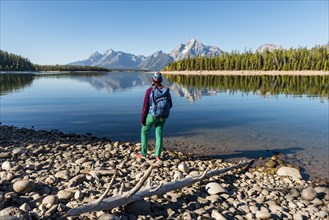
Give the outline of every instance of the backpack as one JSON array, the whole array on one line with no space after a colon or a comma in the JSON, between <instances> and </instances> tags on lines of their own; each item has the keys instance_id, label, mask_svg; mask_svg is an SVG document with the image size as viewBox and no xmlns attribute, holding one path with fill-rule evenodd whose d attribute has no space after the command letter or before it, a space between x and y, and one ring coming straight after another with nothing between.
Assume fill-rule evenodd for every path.
<instances>
[{"instance_id":1,"label":"backpack","mask_svg":"<svg viewBox=\"0 0 329 220\"><path fill-rule=\"evenodd\" d=\"M151 113L153 117L160 118L166 118L169 116L170 112L170 97L169 88L164 88L152 87L152 90L150 94L150 108L149 112Z\"/></svg>"}]
</instances>

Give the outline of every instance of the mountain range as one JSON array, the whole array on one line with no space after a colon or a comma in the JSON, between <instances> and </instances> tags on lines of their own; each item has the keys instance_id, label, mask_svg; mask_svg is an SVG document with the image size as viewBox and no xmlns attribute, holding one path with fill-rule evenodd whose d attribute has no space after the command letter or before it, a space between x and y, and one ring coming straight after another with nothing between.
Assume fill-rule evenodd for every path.
<instances>
[{"instance_id":1,"label":"mountain range","mask_svg":"<svg viewBox=\"0 0 329 220\"><path fill-rule=\"evenodd\" d=\"M189 57L204 56L219 56L223 51L219 48L215 46L206 46L196 39L192 38L185 44L181 44L176 47L170 54L165 53L161 50L156 52L149 56L137 55L132 54L120 51L108 50L103 53L96 52L94 53L86 59L79 61L69 63L69 65L96 66L104 67L109 68L138 69L153 70L160 70L169 64L169 63Z\"/></svg>"},{"instance_id":2,"label":"mountain range","mask_svg":"<svg viewBox=\"0 0 329 220\"><path fill-rule=\"evenodd\" d=\"M86 59L70 63L68 65L95 66L104 67L112 69L135 69L146 70L161 70L170 63L189 57L205 56L207 57L214 56L218 56L223 52L219 47L213 46L206 46L201 42L194 38L193 38L184 44L180 44L173 50L168 54L161 50L156 52L149 56L140 55L136 55L128 53L121 51L115 51L111 49L108 50L103 53L96 52L92 54ZM261 54L266 48L270 51L277 49L283 49L281 45L267 44L263 44L257 49Z\"/></svg>"}]
</instances>

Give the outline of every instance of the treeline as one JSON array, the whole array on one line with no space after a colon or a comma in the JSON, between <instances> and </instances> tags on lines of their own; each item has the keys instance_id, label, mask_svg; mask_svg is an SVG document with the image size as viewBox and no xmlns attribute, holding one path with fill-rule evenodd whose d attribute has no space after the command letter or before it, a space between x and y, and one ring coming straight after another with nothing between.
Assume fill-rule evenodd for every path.
<instances>
[{"instance_id":1,"label":"treeline","mask_svg":"<svg viewBox=\"0 0 329 220\"><path fill-rule=\"evenodd\" d=\"M268 94L273 95L285 94L286 95L304 95L328 98L329 96L329 76L286 76L288 75L280 76L269 76L265 75L261 76L213 76L209 75L205 76L189 75L170 75L164 75L170 82L175 83L181 86L189 88L202 89L206 88L216 90L219 92L240 92L247 93L252 92L253 94L266 95Z\"/></svg>"},{"instance_id":2,"label":"treeline","mask_svg":"<svg viewBox=\"0 0 329 220\"><path fill-rule=\"evenodd\" d=\"M80 66L60 65L42 65L34 64L26 58L22 57L23 56L13 54L2 50L0 50L0 71L105 71L109 71L109 69L101 67L89 66Z\"/></svg>"},{"instance_id":3,"label":"treeline","mask_svg":"<svg viewBox=\"0 0 329 220\"><path fill-rule=\"evenodd\" d=\"M33 64L28 59L21 56L6 52L7 51L0 50L0 71L35 71L35 68Z\"/></svg>"},{"instance_id":4,"label":"treeline","mask_svg":"<svg viewBox=\"0 0 329 220\"><path fill-rule=\"evenodd\" d=\"M109 69L101 67L91 66L80 66L62 65L37 65L35 64L34 66L36 71L104 71L108 72L109 70Z\"/></svg>"},{"instance_id":5,"label":"treeline","mask_svg":"<svg viewBox=\"0 0 329 220\"><path fill-rule=\"evenodd\" d=\"M240 53L236 51L228 52L223 52L219 57L201 57L189 58L174 62L168 65L164 70L167 71L198 70L256 70L271 71L275 70L279 71L300 70L315 70L319 71L324 70L324 71L329 70L329 47L318 46L311 49L303 48L285 50L283 49L276 49L272 52L266 49L262 52L257 51L255 52L247 51Z\"/></svg>"}]
</instances>

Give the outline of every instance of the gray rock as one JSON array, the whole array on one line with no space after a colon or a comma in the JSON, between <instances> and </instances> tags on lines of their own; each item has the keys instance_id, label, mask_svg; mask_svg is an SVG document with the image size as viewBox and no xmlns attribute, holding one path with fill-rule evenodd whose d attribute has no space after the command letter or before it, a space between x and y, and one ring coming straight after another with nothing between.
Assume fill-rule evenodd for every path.
<instances>
[{"instance_id":1,"label":"gray rock","mask_svg":"<svg viewBox=\"0 0 329 220\"><path fill-rule=\"evenodd\" d=\"M328 219L329 215L329 213L324 211L320 211L316 213L316 216L323 219Z\"/></svg>"},{"instance_id":2,"label":"gray rock","mask_svg":"<svg viewBox=\"0 0 329 220\"><path fill-rule=\"evenodd\" d=\"M314 190L318 193L322 193L329 194L329 188L327 187L315 187Z\"/></svg>"},{"instance_id":3,"label":"gray rock","mask_svg":"<svg viewBox=\"0 0 329 220\"><path fill-rule=\"evenodd\" d=\"M28 218L25 212L16 207L11 206L1 210L0 212L0 216L5 217L8 217L8 220L9 219L13 219L7 216L17 217L15 218L24 219L28 219ZM5 219L7 218L5 218L3 218Z\"/></svg>"},{"instance_id":4,"label":"gray rock","mask_svg":"<svg viewBox=\"0 0 329 220\"><path fill-rule=\"evenodd\" d=\"M180 163L178 166L178 170L184 173L189 173L190 170L188 166L184 163Z\"/></svg>"},{"instance_id":5,"label":"gray rock","mask_svg":"<svg viewBox=\"0 0 329 220\"><path fill-rule=\"evenodd\" d=\"M271 160L271 159L266 162L266 167L273 168L277 166L277 162L273 160Z\"/></svg>"},{"instance_id":6,"label":"gray rock","mask_svg":"<svg viewBox=\"0 0 329 220\"><path fill-rule=\"evenodd\" d=\"M198 171L192 171L188 174L191 176L198 176L199 175Z\"/></svg>"},{"instance_id":7,"label":"gray rock","mask_svg":"<svg viewBox=\"0 0 329 220\"><path fill-rule=\"evenodd\" d=\"M73 192L66 190L60 190L59 192L58 190L57 196L59 199L68 200L70 200L73 196L74 195Z\"/></svg>"},{"instance_id":8,"label":"gray rock","mask_svg":"<svg viewBox=\"0 0 329 220\"><path fill-rule=\"evenodd\" d=\"M286 167L282 167L277 171L277 175L282 176L289 176L293 178L302 179L302 177L300 173L296 168Z\"/></svg>"},{"instance_id":9,"label":"gray rock","mask_svg":"<svg viewBox=\"0 0 329 220\"><path fill-rule=\"evenodd\" d=\"M175 180L184 178L183 174L179 171L176 170L174 173L173 179Z\"/></svg>"},{"instance_id":10,"label":"gray rock","mask_svg":"<svg viewBox=\"0 0 329 220\"><path fill-rule=\"evenodd\" d=\"M205 188L207 192L211 195L224 193L228 193L226 192L228 191L219 184L215 182L210 182L212 183L208 183Z\"/></svg>"},{"instance_id":11,"label":"gray rock","mask_svg":"<svg viewBox=\"0 0 329 220\"><path fill-rule=\"evenodd\" d=\"M211 202L211 203L215 203L218 202L218 201L220 197L219 196L215 194L216 195L210 195L205 198Z\"/></svg>"},{"instance_id":12,"label":"gray rock","mask_svg":"<svg viewBox=\"0 0 329 220\"><path fill-rule=\"evenodd\" d=\"M107 213L103 214L100 216L99 216L98 220L119 220L121 219L117 216L110 214L105 214Z\"/></svg>"},{"instance_id":13,"label":"gray rock","mask_svg":"<svg viewBox=\"0 0 329 220\"><path fill-rule=\"evenodd\" d=\"M271 214L267 211L257 211L256 214L256 219L267 219L271 218Z\"/></svg>"},{"instance_id":14,"label":"gray rock","mask_svg":"<svg viewBox=\"0 0 329 220\"><path fill-rule=\"evenodd\" d=\"M45 197L44 197L42 201L42 205L43 204L47 206L51 206L55 204L57 204L58 199L57 198L55 195L49 195Z\"/></svg>"},{"instance_id":15,"label":"gray rock","mask_svg":"<svg viewBox=\"0 0 329 220\"><path fill-rule=\"evenodd\" d=\"M218 220L225 220L228 218L226 218L220 213L216 210L213 210L211 216L213 219Z\"/></svg>"},{"instance_id":16,"label":"gray rock","mask_svg":"<svg viewBox=\"0 0 329 220\"><path fill-rule=\"evenodd\" d=\"M252 213L248 213L247 215L246 213L246 219L251 220L251 219L255 219L255 217Z\"/></svg>"},{"instance_id":17,"label":"gray rock","mask_svg":"<svg viewBox=\"0 0 329 220\"><path fill-rule=\"evenodd\" d=\"M1 166L2 170L8 171L12 169L13 168L13 164L9 161L4 161Z\"/></svg>"},{"instance_id":18,"label":"gray rock","mask_svg":"<svg viewBox=\"0 0 329 220\"><path fill-rule=\"evenodd\" d=\"M14 191L20 194L23 194L28 193L33 191L35 187L35 183L32 181L27 179L23 179L23 180L16 181L13 185L13 187Z\"/></svg>"},{"instance_id":19,"label":"gray rock","mask_svg":"<svg viewBox=\"0 0 329 220\"><path fill-rule=\"evenodd\" d=\"M303 216L301 214L297 213L296 212L293 216L293 220L303 220Z\"/></svg>"},{"instance_id":20,"label":"gray rock","mask_svg":"<svg viewBox=\"0 0 329 220\"><path fill-rule=\"evenodd\" d=\"M309 201L310 201L316 198L317 194L317 192L313 189L315 188L309 187L305 189L304 189L301 194L302 199Z\"/></svg>"},{"instance_id":21,"label":"gray rock","mask_svg":"<svg viewBox=\"0 0 329 220\"><path fill-rule=\"evenodd\" d=\"M62 171L58 171L55 175L56 178L59 178L64 180L68 180L69 178L68 173L67 175L67 170L60 170Z\"/></svg>"},{"instance_id":22,"label":"gray rock","mask_svg":"<svg viewBox=\"0 0 329 220\"><path fill-rule=\"evenodd\" d=\"M30 206L26 203L23 204L18 208L26 212L28 212L32 210Z\"/></svg>"},{"instance_id":23,"label":"gray rock","mask_svg":"<svg viewBox=\"0 0 329 220\"><path fill-rule=\"evenodd\" d=\"M322 205L323 203L319 198L315 198L315 199L311 201L312 204L317 206L318 205Z\"/></svg>"},{"instance_id":24,"label":"gray rock","mask_svg":"<svg viewBox=\"0 0 329 220\"><path fill-rule=\"evenodd\" d=\"M83 198L83 193L79 190L75 192L74 197L75 199L79 200Z\"/></svg>"},{"instance_id":25,"label":"gray rock","mask_svg":"<svg viewBox=\"0 0 329 220\"><path fill-rule=\"evenodd\" d=\"M12 150L12 154L15 155L20 155L26 152L25 151L23 148L16 148Z\"/></svg>"}]
</instances>

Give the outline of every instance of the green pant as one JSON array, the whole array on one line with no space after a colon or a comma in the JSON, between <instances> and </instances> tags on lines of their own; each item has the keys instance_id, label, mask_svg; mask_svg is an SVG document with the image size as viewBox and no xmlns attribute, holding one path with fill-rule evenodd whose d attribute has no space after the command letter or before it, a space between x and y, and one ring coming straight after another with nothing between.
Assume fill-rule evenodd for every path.
<instances>
[{"instance_id":1,"label":"green pant","mask_svg":"<svg viewBox=\"0 0 329 220\"><path fill-rule=\"evenodd\" d=\"M166 120L164 119L159 118L155 118L150 114L148 114L146 120L145 125L142 126L141 133L141 154L144 156L148 155L147 154L148 140L148 134L151 128L155 125L156 141L156 147L155 156L160 156L163 146L163 135L162 137L163 129L164 125Z\"/></svg>"}]
</instances>

